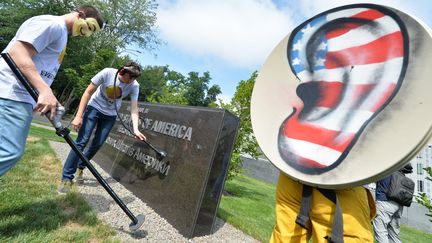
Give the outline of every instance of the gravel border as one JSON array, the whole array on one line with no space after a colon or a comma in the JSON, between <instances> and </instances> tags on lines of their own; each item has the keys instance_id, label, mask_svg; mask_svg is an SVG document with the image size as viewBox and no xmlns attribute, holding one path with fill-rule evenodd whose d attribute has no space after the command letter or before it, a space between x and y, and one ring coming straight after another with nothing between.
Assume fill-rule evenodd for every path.
<instances>
[{"instance_id":1,"label":"gravel border","mask_svg":"<svg viewBox=\"0 0 432 243\"><path fill-rule=\"evenodd\" d=\"M141 214L145 215L145 221L141 228L132 234L129 230L129 224L131 221L127 216L109 195L88 170L85 170L84 175L85 180L84 185L75 188L96 210L98 218L112 227L117 232L117 236L123 242L221 242L255 242L260 242L255 239L230 225L217 217L212 234L204 236L188 239L179 234L177 230L151 208L107 174L99 165L93 162L93 165L132 212L136 215ZM50 145L56 153L58 158L63 162L66 158L71 148L66 143L50 141Z\"/></svg>"}]
</instances>

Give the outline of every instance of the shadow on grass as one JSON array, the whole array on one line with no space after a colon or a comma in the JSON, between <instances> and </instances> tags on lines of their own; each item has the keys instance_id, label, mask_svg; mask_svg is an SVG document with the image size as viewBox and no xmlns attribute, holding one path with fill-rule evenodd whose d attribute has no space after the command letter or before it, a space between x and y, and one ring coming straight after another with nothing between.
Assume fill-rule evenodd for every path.
<instances>
[{"instance_id":1,"label":"shadow on grass","mask_svg":"<svg viewBox=\"0 0 432 243\"><path fill-rule=\"evenodd\" d=\"M224 189L225 190L227 194L226 194L223 196L230 197L250 198L253 199L260 199L266 196L266 194L259 192L256 190L252 188L249 188L245 186L239 185L234 186L236 187L232 187L228 185L226 185Z\"/></svg>"},{"instance_id":2,"label":"shadow on grass","mask_svg":"<svg viewBox=\"0 0 432 243\"><path fill-rule=\"evenodd\" d=\"M80 203L76 204L70 200L75 200L76 195L68 195L65 197L60 197L58 198L24 204L20 206L15 205L12 207L2 207L0 211L0 238L14 238L23 234L27 234L44 232L48 233L56 230L71 222L83 225L95 225L97 221L95 215L91 212L91 208L81 205Z\"/></svg>"},{"instance_id":3,"label":"shadow on grass","mask_svg":"<svg viewBox=\"0 0 432 243\"><path fill-rule=\"evenodd\" d=\"M234 216L234 215L220 207L219 206L216 216L222 219L226 220Z\"/></svg>"}]
</instances>

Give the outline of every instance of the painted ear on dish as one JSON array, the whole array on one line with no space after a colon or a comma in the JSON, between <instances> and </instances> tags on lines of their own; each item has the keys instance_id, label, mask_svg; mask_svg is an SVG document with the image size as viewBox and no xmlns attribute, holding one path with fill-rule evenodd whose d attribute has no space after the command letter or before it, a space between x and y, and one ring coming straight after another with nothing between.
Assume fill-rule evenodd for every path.
<instances>
[{"instance_id":1,"label":"painted ear on dish","mask_svg":"<svg viewBox=\"0 0 432 243\"><path fill-rule=\"evenodd\" d=\"M320 174L334 168L344 160L362 132L380 111L384 109L397 93L402 82L407 58L405 48L406 37L405 28L401 28L401 23L377 9L369 8L355 8L341 9L314 17L301 25L292 32L287 46L288 60L292 71L301 82L297 87L296 92L302 102L293 105L294 111L281 125L278 138L278 146L280 155L285 162L299 171L309 174Z\"/></svg>"}]
</instances>

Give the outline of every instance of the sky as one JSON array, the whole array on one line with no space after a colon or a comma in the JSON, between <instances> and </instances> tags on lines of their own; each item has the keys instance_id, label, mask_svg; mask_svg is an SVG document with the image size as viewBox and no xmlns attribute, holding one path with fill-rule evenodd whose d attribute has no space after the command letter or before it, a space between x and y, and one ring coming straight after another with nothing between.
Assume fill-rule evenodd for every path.
<instances>
[{"instance_id":1,"label":"sky","mask_svg":"<svg viewBox=\"0 0 432 243\"><path fill-rule=\"evenodd\" d=\"M367 1L345 0L208 0L158 0L156 31L163 44L151 53L143 51L136 56L141 65L169 65L170 69L186 74L192 70L201 74L208 70L212 78L210 85L216 84L220 86L222 94L217 97L228 103L233 96L240 81L249 79L255 70L259 71L274 47L297 26L308 19L320 13L335 7L356 3L375 3L395 8L417 18L430 27L432 26L432 2L428 0L385 0Z\"/></svg>"}]
</instances>

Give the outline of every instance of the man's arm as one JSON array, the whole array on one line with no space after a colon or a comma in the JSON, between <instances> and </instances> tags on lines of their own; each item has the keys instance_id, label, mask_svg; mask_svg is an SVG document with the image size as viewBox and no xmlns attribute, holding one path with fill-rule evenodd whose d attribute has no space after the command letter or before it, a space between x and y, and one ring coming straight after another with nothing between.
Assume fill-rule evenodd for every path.
<instances>
[{"instance_id":1,"label":"man's arm","mask_svg":"<svg viewBox=\"0 0 432 243\"><path fill-rule=\"evenodd\" d=\"M71 124L73 129L76 131L78 131L82 125L83 119L83 115L86 107L93 93L96 91L97 87L96 85L91 82L86 89L83 94L81 98L79 106L76 114L74 119Z\"/></svg>"},{"instance_id":2,"label":"man's arm","mask_svg":"<svg viewBox=\"0 0 432 243\"><path fill-rule=\"evenodd\" d=\"M131 100L131 116L133 127L133 131L136 137L140 139L141 140L146 140L146 137L139 131L138 126L139 117L138 110L138 101L134 100Z\"/></svg>"},{"instance_id":3,"label":"man's arm","mask_svg":"<svg viewBox=\"0 0 432 243\"><path fill-rule=\"evenodd\" d=\"M56 107L60 104L54 95L51 89L45 82L40 75L33 62L32 58L37 52L31 44L19 41L16 41L9 51L11 57L17 65L21 71L29 81L34 88L38 91L39 95L36 106L34 110L43 113L50 112L50 117L51 121L54 117L56 112Z\"/></svg>"}]
</instances>

